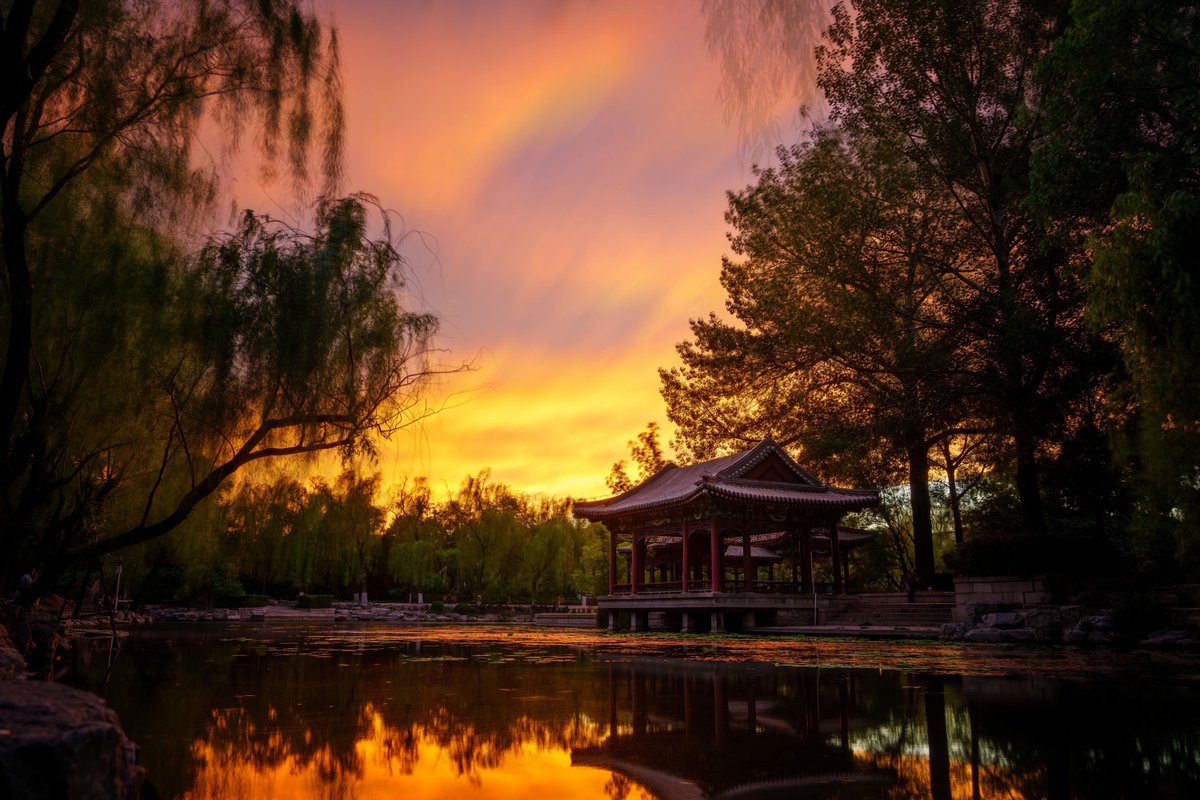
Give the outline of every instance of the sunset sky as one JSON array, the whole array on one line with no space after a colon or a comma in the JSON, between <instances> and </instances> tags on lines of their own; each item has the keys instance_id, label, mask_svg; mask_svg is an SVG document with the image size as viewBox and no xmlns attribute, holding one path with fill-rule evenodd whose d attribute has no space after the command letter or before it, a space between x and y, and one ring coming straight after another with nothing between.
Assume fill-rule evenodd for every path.
<instances>
[{"instance_id":1,"label":"sunset sky","mask_svg":"<svg viewBox=\"0 0 1200 800\"><path fill-rule=\"evenodd\" d=\"M719 260L726 251L725 192L750 182L750 165L718 99L720 66L706 48L699 0L538 2L357 2L329 0L316 8L339 29L348 120L346 189L371 192L423 237L410 237L405 244L425 303L445 320L439 343L450 361L470 360L476 368L445 386L451 407L385 446L378 464L386 482L424 474L437 492L452 489L467 475L489 467L494 478L523 491L591 498L608 494L603 482L613 462L626 456L626 443L654 419L670 437L655 370L675 363L674 344L688 336L688 319L723 307ZM243 206L262 202L266 190L251 178L240 178L232 190Z\"/></svg>"}]
</instances>

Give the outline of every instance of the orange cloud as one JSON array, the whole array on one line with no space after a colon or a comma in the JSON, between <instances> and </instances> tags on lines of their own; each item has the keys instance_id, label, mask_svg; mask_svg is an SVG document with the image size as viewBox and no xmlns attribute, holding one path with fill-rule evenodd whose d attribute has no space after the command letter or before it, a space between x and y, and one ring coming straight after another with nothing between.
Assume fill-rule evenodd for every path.
<instances>
[{"instance_id":1,"label":"orange cloud","mask_svg":"<svg viewBox=\"0 0 1200 800\"><path fill-rule=\"evenodd\" d=\"M720 70L704 48L704 23L694 2L470 2L396 3L381 1L325 5L341 32L349 127L347 188L368 190L402 214L405 226L431 234L404 244L416 278L417 300L444 319L440 343L456 358L478 358L479 369L445 386L451 408L383 446L380 465L386 481L426 474L434 487L455 488L464 476L491 467L494 477L522 490L591 497L607 493L602 482L613 462L626 456L626 443L653 419L671 436L658 390L657 368L675 363L674 344L688 336L687 320L721 308L720 259L725 249L725 191L746 185L750 176L717 98ZM243 179L242 197L256 196L254 181Z\"/></svg>"}]
</instances>

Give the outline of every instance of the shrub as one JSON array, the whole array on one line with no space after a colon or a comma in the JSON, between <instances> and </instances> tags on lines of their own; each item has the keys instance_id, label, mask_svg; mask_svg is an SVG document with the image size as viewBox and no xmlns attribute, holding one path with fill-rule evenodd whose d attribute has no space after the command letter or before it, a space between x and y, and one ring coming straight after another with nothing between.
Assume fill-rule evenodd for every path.
<instances>
[{"instance_id":1,"label":"shrub","mask_svg":"<svg viewBox=\"0 0 1200 800\"><path fill-rule=\"evenodd\" d=\"M212 578L210 586L213 605L226 608L238 608L242 598L247 595L241 583L237 579L224 575L217 575Z\"/></svg>"},{"instance_id":2,"label":"shrub","mask_svg":"<svg viewBox=\"0 0 1200 800\"><path fill-rule=\"evenodd\" d=\"M270 598L265 595L253 595L247 594L238 599L239 603L238 607L245 608L253 608L264 607L268 605Z\"/></svg>"},{"instance_id":3,"label":"shrub","mask_svg":"<svg viewBox=\"0 0 1200 800\"><path fill-rule=\"evenodd\" d=\"M1121 571L1122 559L1121 554L1111 541L1097 536L1079 535L1045 535L1014 534L1006 536L978 536L969 538L943 557L945 562L957 575L972 576L992 576L1005 575L1028 576L1049 573L1098 576L1113 575Z\"/></svg>"},{"instance_id":4,"label":"shrub","mask_svg":"<svg viewBox=\"0 0 1200 800\"><path fill-rule=\"evenodd\" d=\"M429 605L430 612L437 614L442 614L444 611L444 604L441 600L431 602Z\"/></svg>"},{"instance_id":5,"label":"shrub","mask_svg":"<svg viewBox=\"0 0 1200 800\"><path fill-rule=\"evenodd\" d=\"M462 615L471 615L477 613L475 608L469 604L460 602L454 606L453 611L454 613Z\"/></svg>"},{"instance_id":6,"label":"shrub","mask_svg":"<svg viewBox=\"0 0 1200 800\"><path fill-rule=\"evenodd\" d=\"M1112 615L1113 624L1119 633L1128 638L1138 640L1145 638L1150 632L1168 627L1170 620L1170 611L1160 600L1145 592L1128 592L1118 596L1113 604Z\"/></svg>"},{"instance_id":7,"label":"shrub","mask_svg":"<svg viewBox=\"0 0 1200 800\"><path fill-rule=\"evenodd\" d=\"M331 608L333 601L333 595L302 594L297 597L297 607L305 609L316 609Z\"/></svg>"}]
</instances>

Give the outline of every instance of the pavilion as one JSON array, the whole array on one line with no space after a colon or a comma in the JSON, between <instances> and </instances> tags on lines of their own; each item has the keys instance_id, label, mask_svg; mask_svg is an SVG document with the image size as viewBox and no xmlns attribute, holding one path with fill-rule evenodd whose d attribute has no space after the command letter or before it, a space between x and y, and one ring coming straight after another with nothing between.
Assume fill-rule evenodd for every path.
<instances>
[{"instance_id":1,"label":"pavilion","mask_svg":"<svg viewBox=\"0 0 1200 800\"><path fill-rule=\"evenodd\" d=\"M799 466L779 445L769 439L739 453L684 467L668 464L640 485L608 499L574 503L575 516L605 525L609 531L609 593L597 602L613 628L619 614L629 613L631 628L642 629L654 623L687 630L753 627L761 617L778 618L780 611L814 613L819 602L813 576L814 557L829 557L833 595L845 593L849 579L846 549L869 539L871 534L838 526L844 514L879 504L877 490L836 488L823 483Z\"/></svg>"}]
</instances>

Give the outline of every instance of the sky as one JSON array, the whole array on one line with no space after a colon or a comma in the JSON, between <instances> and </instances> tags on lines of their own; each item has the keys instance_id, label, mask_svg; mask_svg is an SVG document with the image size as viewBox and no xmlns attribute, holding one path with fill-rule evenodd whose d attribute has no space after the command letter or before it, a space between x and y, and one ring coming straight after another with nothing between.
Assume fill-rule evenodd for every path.
<instances>
[{"instance_id":1,"label":"sky","mask_svg":"<svg viewBox=\"0 0 1200 800\"><path fill-rule=\"evenodd\" d=\"M447 379L438 390L444 410L382 445L378 466L385 484L424 475L438 494L453 491L465 476L490 468L492 478L525 492L589 499L608 495L604 482L614 461L628 456L627 442L654 420L671 436L656 370L677 364L674 345L689 336L688 320L722 309L721 258L727 251L726 192L751 182L750 163L718 97L721 67L707 49L699 0L429 0L409 2L323 0L315 9L339 30L348 125L345 189L368 191L400 216L418 300L443 319L437 345L445 362L471 362L470 372ZM231 186L239 204L253 207L272 195L253 177L240 177Z\"/></svg>"}]
</instances>

